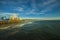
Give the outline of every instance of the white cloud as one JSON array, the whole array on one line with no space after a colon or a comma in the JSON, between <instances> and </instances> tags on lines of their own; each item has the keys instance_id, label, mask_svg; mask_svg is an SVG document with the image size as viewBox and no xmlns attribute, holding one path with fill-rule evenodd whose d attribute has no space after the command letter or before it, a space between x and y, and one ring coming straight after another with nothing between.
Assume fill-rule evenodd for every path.
<instances>
[{"instance_id":1,"label":"white cloud","mask_svg":"<svg viewBox=\"0 0 60 40\"><path fill-rule=\"evenodd\" d=\"M45 12L51 11L57 4L56 0L45 0L47 1L43 0L42 0L42 4L41 2L37 4L36 5L36 1L34 0L30 0L32 1L31 4L31 5L33 9L31 10L29 10L31 11L26 14L45 14ZM42 11L39 13L35 13L35 8L36 10L37 6L39 6L43 7L47 6L47 7L39 11Z\"/></svg>"},{"instance_id":2,"label":"white cloud","mask_svg":"<svg viewBox=\"0 0 60 40\"><path fill-rule=\"evenodd\" d=\"M48 0L45 2L43 2L43 5L47 5L53 3L57 2L55 1L57 0Z\"/></svg>"},{"instance_id":3,"label":"white cloud","mask_svg":"<svg viewBox=\"0 0 60 40\"><path fill-rule=\"evenodd\" d=\"M18 11L24 11L23 8L19 8Z\"/></svg>"},{"instance_id":4,"label":"white cloud","mask_svg":"<svg viewBox=\"0 0 60 40\"><path fill-rule=\"evenodd\" d=\"M26 15L35 14L36 14L35 11L35 9L33 9L28 11L27 10Z\"/></svg>"},{"instance_id":5,"label":"white cloud","mask_svg":"<svg viewBox=\"0 0 60 40\"><path fill-rule=\"evenodd\" d=\"M15 10L21 12L25 11L24 10L24 8L20 7L18 7L13 10Z\"/></svg>"},{"instance_id":6,"label":"white cloud","mask_svg":"<svg viewBox=\"0 0 60 40\"><path fill-rule=\"evenodd\" d=\"M41 15L39 14L44 14L49 11L53 11L51 10L54 9L56 7L57 3L50 5L45 8L39 11L41 12L37 13L39 12L36 13L37 10L35 9L33 9L27 12L27 15L32 14L34 14L39 15L37 14Z\"/></svg>"},{"instance_id":7,"label":"white cloud","mask_svg":"<svg viewBox=\"0 0 60 40\"><path fill-rule=\"evenodd\" d=\"M31 12L29 13L35 13L35 9L33 9L29 11Z\"/></svg>"},{"instance_id":8,"label":"white cloud","mask_svg":"<svg viewBox=\"0 0 60 40\"><path fill-rule=\"evenodd\" d=\"M45 0L47 1L43 0L42 1L42 2L38 4L38 6L43 7L47 6L45 5L50 5L52 3L56 3L56 0Z\"/></svg>"},{"instance_id":9,"label":"white cloud","mask_svg":"<svg viewBox=\"0 0 60 40\"><path fill-rule=\"evenodd\" d=\"M49 11L53 11L51 10L54 9L56 7L57 3L53 3L55 4L52 4L48 6L44 9L42 9L40 13L44 13Z\"/></svg>"},{"instance_id":10,"label":"white cloud","mask_svg":"<svg viewBox=\"0 0 60 40\"><path fill-rule=\"evenodd\" d=\"M52 11L52 9L54 9L56 7L56 5L58 5L58 3L56 2L56 0L53 0L53 1L52 0L48 1L48 3L46 2L46 4L43 5L48 5L48 4L51 4L51 5L50 5L44 8L44 9L40 10L40 13L35 13L35 9L31 10L30 13L38 15L39 14L40 15L40 14L45 14L46 12ZM52 2L53 4L51 4ZM54 2L54 3L53 3Z\"/></svg>"},{"instance_id":11,"label":"white cloud","mask_svg":"<svg viewBox=\"0 0 60 40\"><path fill-rule=\"evenodd\" d=\"M1 11L0 16L7 16L18 15L17 13L6 13L2 12Z\"/></svg>"}]
</instances>

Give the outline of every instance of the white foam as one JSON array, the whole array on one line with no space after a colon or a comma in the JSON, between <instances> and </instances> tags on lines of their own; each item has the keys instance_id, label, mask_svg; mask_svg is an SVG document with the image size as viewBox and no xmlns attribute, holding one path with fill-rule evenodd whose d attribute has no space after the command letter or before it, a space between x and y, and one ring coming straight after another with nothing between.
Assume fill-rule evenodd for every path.
<instances>
[{"instance_id":1,"label":"white foam","mask_svg":"<svg viewBox=\"0 0 60 40\"><path fill-rule=\"evenodd\" d=\"M0 29L6 29L11 28L22 27L27 24L32 24L32 22L28 22L28 23L19 24L17 25L9 26L1 28Z\"/></svg>"}]
</instances>

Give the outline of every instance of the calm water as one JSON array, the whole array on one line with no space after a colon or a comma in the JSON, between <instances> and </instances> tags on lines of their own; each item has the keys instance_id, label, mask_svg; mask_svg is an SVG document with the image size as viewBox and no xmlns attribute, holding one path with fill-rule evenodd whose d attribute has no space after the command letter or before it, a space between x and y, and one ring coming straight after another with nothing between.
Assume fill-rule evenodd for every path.
<instances>
[{"instance_id":1,"label":"calm water","mask_svg":"<svg viewBox=\"0 0 60 40\"><path fill-rule=\"evenodd\" d=\"M9 27L6 29L0 29L0 39L3 40L60 40L60 21L58 20L51 20L49 21L40 21L30 22L22 24L15 25L12 27L11 28Z\"/></svg>"}]
</instances>

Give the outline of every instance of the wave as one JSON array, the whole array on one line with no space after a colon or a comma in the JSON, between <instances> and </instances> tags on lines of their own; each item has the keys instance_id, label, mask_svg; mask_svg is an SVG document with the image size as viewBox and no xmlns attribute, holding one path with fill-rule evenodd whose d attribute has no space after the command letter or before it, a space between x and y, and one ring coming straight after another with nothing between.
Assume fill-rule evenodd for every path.
<instances>
[{"instance_id":1,"label":"wave","mask_svg":"<svg viewBox=\"0 0 60 40\"><path fill-rule=\"evenodd\" d=\"M26 23L14 25L12 25L5 27L0 28L0 29L4 29L15 28L22 27L27 24L32 24L34 22L28 22Z\"/></svg>"}]
</instances>

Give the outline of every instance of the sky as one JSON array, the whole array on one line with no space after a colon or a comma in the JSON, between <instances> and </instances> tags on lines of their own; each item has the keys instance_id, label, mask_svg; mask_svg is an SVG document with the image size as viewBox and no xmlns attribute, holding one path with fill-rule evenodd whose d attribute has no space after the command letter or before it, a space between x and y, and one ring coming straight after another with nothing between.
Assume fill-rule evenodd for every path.
<instances>
[{"instance_id":1,"label":"sky","mask_svg":"<svg viewBox=\"0 0 60 40\"><path fill-rule=\"evenodd\" d=\"M0 16L7 16L8 17L12 15L16 15L21 18L56 18L60 19L60 0L0 0Z\"/></svg>"}]
</instances>

